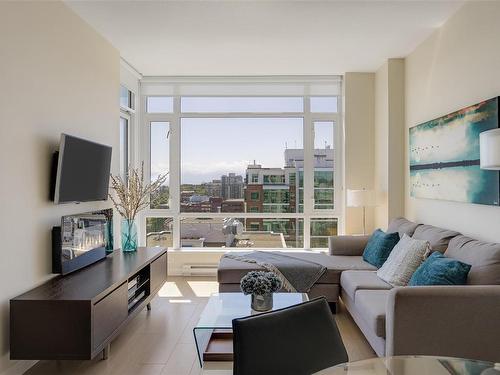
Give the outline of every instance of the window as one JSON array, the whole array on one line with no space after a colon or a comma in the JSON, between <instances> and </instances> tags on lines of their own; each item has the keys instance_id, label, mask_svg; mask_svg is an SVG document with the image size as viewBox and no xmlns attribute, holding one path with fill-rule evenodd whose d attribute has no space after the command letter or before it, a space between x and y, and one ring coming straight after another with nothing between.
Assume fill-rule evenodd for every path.
<instances>
[{"instance_id":1,"label":"window","mask_svg":"<svg viewBox=\"0 0 500 375\"><path fill-rule=\"evenodd\" d=\"M323 218L319 219L313 218L315 219L311 219L310 227L311 243L311 248L323 248L328 247L328 237L331 236L337 235L338 231L338 220L334 218Z\"/></svg>"},{"instance_id":2,"label":"window","mask_svg":"<svg viewBox=\"0 0 500 375\"><path fill-rule=\"evenodd\" d=\"M284 184L285 182L285 176L283 175L264 175L263 180L265 185L266 184Z\"/></svg>"},{"instance_id":3,"label":"window","mask_svg":"<svg viewBox=\"0 0 500 375\"><path fill-rule=\"evenodd\" d=\"M314 208L322 210L327 209L334 210L334 157L334 141L335 127L333 121L315 121L314 124Z\"/></svg>"},{"instance_id":4,"label":"window","mask_svg":"<svg viewBox=\"0 0 500 375\"><path fill-rule=\"evenodd\" d=\"M337 105L337 97L311 97L310 99L311 113L334 113L338 112Z\"/></svg>"},{"instance_id":5,"label":"window","mask_svg":"<svg viewBox=\"0 0 500 375\"><path fill-rule=\"evenodd\" d=\"M126 110L134 110L134 93L126 87L124 85L120 85L120 107Z\"/></svg>"},{"instance_id":6,"label":"window","mask_svg":"<svg viewBox=\"0 0 500 375\"><path fill-rule=\"evenodd\" d=\"M166 217L147 217L146 220L146 246L151 247L159 246L172 248L173 244L173 219Z\"/></svg>"},{"instance_id":7,"label":"window","mask_svg":"<svg viewBox=\"0 0 500 375\"><path fill-rule=\"evenodd\" d=\"M222 212L245 212L245 191L246 186L244 176L268 173L269 169L276 170L275 175L264 174L264 184L276 185L285 183L285 161L283 153L285 144L293 144L297 147L303 147L303 119L294 117L260 118L248 118L232 117L228 118L196 117L181 117L181 195L186 197L181 202L180 212L218 212L215 205L209 208L212 203L222 205ZM261 199L260 194L256 192L246 196L252 201Z\"/></svg>"},{"instance_id":8,"label":"window","mask_svg":"<svg viewBox=\"0 0 500 375\"><path fill-rule=\"evenodd\" d=\"M152 121L150 124L150 170L151 180L155 180L160 175L164 175L168 173L170 169L169 160L169 142L170 126L169 122L161 121ZM167 179L160 189L158 193L151 197L151 202L150 207L153 209L169 209L169 203L170 194L169 183L169 177L167 174Z\"/></svg>"},{"instance_id":9,"label":"window","mask_svg":"<svg viewBox=\"0 0 500 375\"><path fill-rule=\"evenodd\" d=\"M284 188L286 189L268 189L264 190L264 194L263 203L266 204L275 203L283 205L289 206L290 201L289 198L289 188Z\"/></svg>"},{"instance_id":10,"label":"window","mask_svg":"<svg viewBox=\"0 0 500 375\"><path fill-rule=\"evenodd\" d=\"M186 113L276 113L299 113L303 112L303 97L181 97L181 112Z\"/></svg>"},{"instance_id":11,"label":"window","mask_svg":"<svg viewBox=\"0 0 500 375\"><path fill-rule=\"evenodd\" d=\"M130 117L126 114L121 114L120 117L120 151L119 149L120 155L120 175L124 181L126 180L128 175L129 157L129 127Z\"/></svg>"},{"instance_id":12,"label":"window","mask_svg":"<svg viewBox=\"0 0 500 375\"><path fill-rule=\"evenodd\" d=\"M155 96L148 96L146 103L146 109L147 113L173 113L173 97Z\"/></svg>"},{"instance_id":13,"label":"window","mask_svg":"<svg viewBox=\"0 0 500 375\"><path fill-rule=\"evenodd\" d=\"M225 84L208 79L199 83L191 81L166 83L149 79L143 82L144 124L145 153L151 180L163 173L170 172L168 180L157 195L151 198L150 208L146 212L146 244L164 243L177 249L215 247L290 248L326 248L329 233L336 233L343 212L336 193L341 186L342 175L338 169L342 134L338 129L341 121L339 94L340 84L337 78L305 83L306 78L265 83L245 77L244 82Z\"/></svg>"}]
</instances>

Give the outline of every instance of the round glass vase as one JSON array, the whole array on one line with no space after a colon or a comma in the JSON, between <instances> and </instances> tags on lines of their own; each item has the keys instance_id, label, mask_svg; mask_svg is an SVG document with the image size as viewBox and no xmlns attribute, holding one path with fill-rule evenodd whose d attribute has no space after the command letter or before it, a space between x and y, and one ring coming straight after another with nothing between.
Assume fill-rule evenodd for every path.
<instances>
[{"instance_id":1,"label":"round glass vase","mask_svg":"<svg viewBox=\"0 0 500 375\"><path fill-rule=\"evenodd\" d=\"M271 310L273 307L273 293L266 293L262 295L252 294L251 297L251 308L256 311L261 311L259 312Z\"/></svg>"},{"instance_id":2,"label":"round glass vase","mask_svg":"<svg viewBox=\"0 0 500 375\"><path fill-rule=\"evenodd\" d=\"M137 250L137 228L135 220L123 219L121 225L121 236L122 252L133 252Z\"/></svg>"}]
</instances>

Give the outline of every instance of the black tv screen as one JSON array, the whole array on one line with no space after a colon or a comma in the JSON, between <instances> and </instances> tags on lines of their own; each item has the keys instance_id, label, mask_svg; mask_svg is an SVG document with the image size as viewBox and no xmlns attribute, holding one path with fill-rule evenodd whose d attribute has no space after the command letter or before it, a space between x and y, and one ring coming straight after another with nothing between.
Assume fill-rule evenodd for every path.
<instances>
[{"instance_id":1,"label":"black tv screen","mask_svg":"<svg viewBox=\"0 0 500 375\"><path fill-rule=\"evenodd\" d=\"M54 203L61 203L106 200L108 195L110 167L111 163L112 148L111 147L86 140L65 134L61 136L57 167L54 195Z\"/></svg>"}]
</instances>

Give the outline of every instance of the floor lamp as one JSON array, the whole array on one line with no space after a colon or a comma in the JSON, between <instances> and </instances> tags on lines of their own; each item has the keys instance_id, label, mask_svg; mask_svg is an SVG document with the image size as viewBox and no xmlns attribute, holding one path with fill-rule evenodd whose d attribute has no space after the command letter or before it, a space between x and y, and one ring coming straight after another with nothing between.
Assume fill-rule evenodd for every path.
<instances>
[{"instance_id":1,"label":"floor lamp","mask_svg":"<svg viewBox=\"0 0 500 375\"><path fill-rule=\"evenodd\" d=\"M375 205L374 191L370 190L363 189L361 190L347 190L347 207L363 207L363 235L366 235L366 207L373 206Z\"/></svg>"}]
</instances>

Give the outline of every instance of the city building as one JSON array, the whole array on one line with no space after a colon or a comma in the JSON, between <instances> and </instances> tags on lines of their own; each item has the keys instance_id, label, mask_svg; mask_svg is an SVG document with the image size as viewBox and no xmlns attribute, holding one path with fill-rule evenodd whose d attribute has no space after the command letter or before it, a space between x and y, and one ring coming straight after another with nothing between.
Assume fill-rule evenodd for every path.
<instances>
[{"instance_id":1,"label":"city building","mask_svg":"<svg viewBox=\"0 0 500 375\"><path fill-rule=\"evenodd\" d=\"M230 174L221 176L221 197L226 200L229 199L242 199L244 195L244 182L243 177L234 173L228 173Z\"/></svg>"},{"instance_id":2,"label":"city building","mask_svg":"<svg viewBox=\"0 0 500 375\"><path fill-rule=\"evenodd\" d=\"M244 199L226 199L228 200L223 200L221 206L221 212L234 213L240 213L245 212L245 204Z\"/></svg>"},{"instance_id":3,"label":"city building","mask_svg":"<svg viewBox=\"0 0 500 375\"><path fill-rule=\"evenodd\" d=\"M202 185L205 189L207 195L211 197L222 197L222 185L221 180L220 180L215 179L210 182L204 183Z\"/></svg>"}]
</instances>

